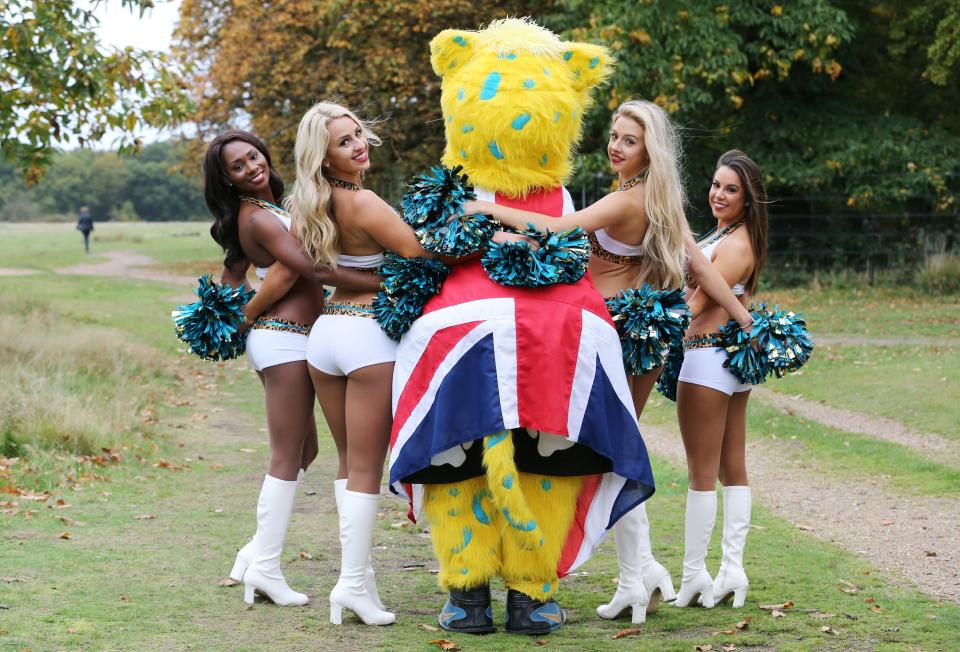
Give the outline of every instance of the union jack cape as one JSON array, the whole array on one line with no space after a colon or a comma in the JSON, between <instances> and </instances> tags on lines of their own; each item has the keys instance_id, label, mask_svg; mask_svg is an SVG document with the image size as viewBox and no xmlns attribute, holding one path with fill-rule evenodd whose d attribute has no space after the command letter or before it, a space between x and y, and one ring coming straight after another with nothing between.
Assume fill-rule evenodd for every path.
<instances>
[{"instance_id":1,"label":"union jack cape","mask_svg":"<svg viewBox=\"0 0 960 652\"><path fill-rule=\"evenodd\" d=\"M611 472L584 476L574 518L557 570L561 577L587 560L617 519L654 493L654 482L645 445L641 437L623 365L620 341L603 299L587 275L575 284L533 289L501 286L490 279L477 260L454 266L438 294L427 303L422 315L399 342L393 381L393 425L389 466L391 490L410 501L409 517L415 521L422 504L423 486L404 479L429 467L435 455L505 429L522 428L555 434L588 447L613 463ZM568 191L560 187L516 200L477 189L478 197L556 217L574 211Z\"/></svg>"}]
</instances>

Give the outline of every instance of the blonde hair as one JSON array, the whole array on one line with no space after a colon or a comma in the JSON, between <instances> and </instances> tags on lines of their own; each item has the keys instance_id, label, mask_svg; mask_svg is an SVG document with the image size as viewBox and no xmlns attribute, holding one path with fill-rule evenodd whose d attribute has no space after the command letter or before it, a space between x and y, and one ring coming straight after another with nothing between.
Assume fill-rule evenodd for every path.
<instances>
[{"instance_id":1,"label":"blonde hair","mask_svg":"<svg viewBox=\"0 0 960 652\"><path fill-rule=\"evenodd\" d=\"M370 145L377 146L382 144L368 123L357 117L351 110L333 102L319 102L311 107L304 115L299 124L294 148L296 177L291 194L286 199L284 203L291 216L301 246L315 263L325 263L335 268L337 264L338 230L331 208L332 189L329 182L323 173L323 162L326 156L330 138L327 126L330 121L344 116L349 117L362 129Z\"/></svg>"},{"instance_id":2,"label":"blonde hair","mask_svg":"<svg viewBox=\"0 0 960 652\"><path fill-rule=\"evenodd\" d=\"M651 286L662 289L682 287L684 283L686 256L684 238L686 223L684 208L686 203L680 170L681 145L675 128L665 111L654 103L643 100L630 100L621 104L613 114L611 124L620 116L629 117L642 126L644 143L649 160L648 172L645 184L645 205L648 221L648 226L642 242L643 256L637 283L648 282Z\"/></svg>"}]
</instances>

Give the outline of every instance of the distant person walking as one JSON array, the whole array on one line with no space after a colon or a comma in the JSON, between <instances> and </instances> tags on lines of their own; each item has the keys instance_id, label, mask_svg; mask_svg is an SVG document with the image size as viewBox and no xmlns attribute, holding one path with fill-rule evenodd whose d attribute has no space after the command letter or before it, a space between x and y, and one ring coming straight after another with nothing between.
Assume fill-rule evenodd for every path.
<instances>
[{"instance_id":1,"label":"distant person walking","mask_svg":"<svg viewBox=\"0 0 960 652\"><path fill-rule=\"evenodd\" d=\"M80 208L78 221L76 227L83 234L84 242L85 252L89 254L89 238L90 234L94 229L93 218L89 208L85 205Z\"/></svg>"}]
</instances>

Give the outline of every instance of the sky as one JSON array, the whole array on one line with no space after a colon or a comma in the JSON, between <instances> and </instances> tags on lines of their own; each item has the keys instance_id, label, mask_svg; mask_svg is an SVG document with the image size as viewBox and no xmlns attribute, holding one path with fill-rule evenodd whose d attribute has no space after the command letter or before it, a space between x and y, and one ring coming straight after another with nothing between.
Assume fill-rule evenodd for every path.
<instances>
[{"instance_id":1,"label":"sky","mask_svg":"<svg viewBox=\"0 0 960 652\"><path fill-rule=\"evenodd\" d=\"M97 3L87 0L86 5L95 7L94 13L101 22L96 31L102 44L106 46L122 47L131 46L139 48L166 52L170 51L172 33L178 17L180 0L155 0L155 8L148 10L141 19L137 11L123 7L120 0L108 0ZM169 138L171 132L152 129L145 129L140 135L143 141L148 143ZM109 147L117 136L109 131L100 142L100 147Z\"/></svg>"}]
</instances>

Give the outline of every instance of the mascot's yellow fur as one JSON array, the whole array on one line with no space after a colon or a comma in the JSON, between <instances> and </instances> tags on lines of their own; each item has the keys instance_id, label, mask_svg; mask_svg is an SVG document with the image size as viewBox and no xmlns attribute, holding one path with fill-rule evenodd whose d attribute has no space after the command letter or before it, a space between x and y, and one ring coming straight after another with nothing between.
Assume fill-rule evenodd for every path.
<instances>
[{"instance_id":1,"label":"mascot's yellow fur","mask_svg":"<svg viewBox=\"0 0 960 652\"><path fill-rule=\"evenodd\" d=\"M509 19L495 22L482 31L445 30L431 41L431 59L434 70L442 79L442 104L447 144L443 162L450 167L461 165L475 185L513 198L562 185L572 172L572 154L580 135L583 115L590 103L590 91L611 73L612 60L604 47L590 44L562 42L555 34L527 20ZM468 589L486 584L496 575L502 576L509 587L541 601L548 600L557 588L557 565L574 513L582 479L517 472L511 432L494 433L484 438L483 461L487 476L450 484L426 485L423 506L430 520L433 542L440 564L439 583L445 589Z\"/></svg>"}]
</instances>

